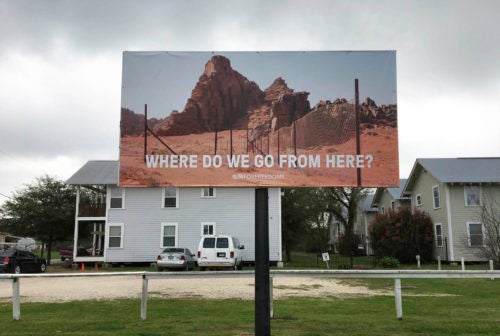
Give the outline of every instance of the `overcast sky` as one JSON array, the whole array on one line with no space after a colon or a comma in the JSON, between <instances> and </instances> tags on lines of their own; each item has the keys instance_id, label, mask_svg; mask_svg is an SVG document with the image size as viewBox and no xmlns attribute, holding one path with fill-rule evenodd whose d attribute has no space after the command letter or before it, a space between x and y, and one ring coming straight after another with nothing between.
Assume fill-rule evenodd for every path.
<instances>
[{"instance_id":1,"label":"overcast sky","mask_svg":"<svg viewBox=\"0 0 500 336\"><path fill-rule=\"evenodd\" d=\"M407 177L416 158L425 157L457 157L500 156L500 35L498 31L499 1L205 1L0 1L0 193L6 196L45 173L66 180L89 159L118 159L122 51L151 50L194 51L365 50L397 50L397 93L399 123L400 177ZM7 199L0 194L0 204Z\"/></svg>"},{"instance_id":2,"label":"overcast sky","mask_svg":"<svg viewBox=\"0 0 500 336\"><path fill-rule=\"evenodd\" d=\"M306 91L310 93L308 98L312 107L322 100L334 100L338 98L354 99L354 78L358 79L360 84L360 100L370 96L378 105L387 104L396 104L396 59L394 51L345 52L341 51L324 51L318 52L311 51L307 52L184 52L125 52L123 59L121 106L143 114L145 103L148 103L148 117L164 118L174 110L182 111L207 63L215 55L221 55L228 58L232 68L258 85L262 91L269 87L277 77L281 77L286 81L288 86L296 91Z\"/></svg>"}]
</instances>

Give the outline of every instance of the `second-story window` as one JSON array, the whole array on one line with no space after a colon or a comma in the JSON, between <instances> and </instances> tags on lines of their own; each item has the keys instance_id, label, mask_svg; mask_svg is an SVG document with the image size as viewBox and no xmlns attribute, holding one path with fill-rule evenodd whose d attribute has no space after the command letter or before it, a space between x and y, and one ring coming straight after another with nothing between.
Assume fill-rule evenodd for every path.
<instances>
[{"instance_id":1,"label":"second-story window","mask_svg":"<svg viewBox=\"0 0 500 336\"><path fill-rule=\"evenodd\" d=\"M478 185L471 185L469 186L465 186L465 191L464 189L465 197L465 205L468 206L480 206L481 204L481 199L480 186Z\"/></svg>"},{"instance_id":2,"label":"second-story window","mask_svg":"<svg viewBox=\"0 0 500 336\"><path fill-rule=\"evenodd\" d=\"M440 194L439 187L440 186L436 185L432 187L433 199L433 208L436 209L440 208Z\"/></svg>"},{"instance_id":3,"label":"second-story window","mask_svg":"<svg viewBox=\"0 0 500 336\"><path fill-rule=\"evenodd\" d=\"M178 188L166 187L168 188L163 188L163 201L162 206L165 208L178 208L179 205Z\"/></svg>"},{"instance_id":4,"label":"second-story window","mask_svg":"<svg viewBox=\"0 0 500 336\"><path fill-rule=\"evenodd\" d=\"M416 197L416 206L422 206L422 198L421 194L417 194Z\"/></svg>"},{"instance_id":5,"label":"second-story window","mask_svg":"<svg viewBox=\"0 0 500 336\"><path fill-rule=\"evenodd\" d=\"M115 188L111 188L110 195L110 208L115 209L123 209L124 207L124 191L126 191L122 188L114 187Z\"/></svg>"},{"instance_id":6,"label":"second-story window","mask_svg":"<svg viewBox=\"0 0 500 336\"><path fill-rule=\"evenodd\" d=\"M215 188L210 188L211 187L207 188L202 188L201 193L201 197L204 198L215 198L216 196L216 192Z\"/></svg>"}]
</instances>

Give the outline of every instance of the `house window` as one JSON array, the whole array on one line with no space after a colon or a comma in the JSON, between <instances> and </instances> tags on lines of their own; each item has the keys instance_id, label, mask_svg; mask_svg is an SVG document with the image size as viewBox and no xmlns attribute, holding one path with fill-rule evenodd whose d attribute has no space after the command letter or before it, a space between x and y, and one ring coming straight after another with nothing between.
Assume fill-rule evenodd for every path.
<instances>
[{"instance_id":1,"label":"house window","mask_svg":"<svg viewBox=\"0 0 500 336\"><path fill-rule=\"evenodd\" d=\"M439 185L436 185L432 187L433 199L433 208L436 209L440 208L440 196Z\"/></svg>"},{"instance_id":2,"label":"house window","mask_svg":"<svg viewBox=\"0 0 500 336\"><path fill-rule=\"evenodd\" d=\"M115 209L123 209L124 207L124 197L125 189L123 188L119 188L115 187L117 188L111 188L110 195L110 208Z\"/></svg>"},{"instance_id":3,"label":"house window","mask_svg":"<svg viewBox=\"0 0 500 336\"><path fill-rule=\"evenodd\" d=\"M442 224L440 223L436 223L435 226L435 235L436 247L443 247L443 241L442 228Z\"/></svg>"},{"instance_id":4,"label":"house window","mask_svg":"<svg viewBox=\"0 0 500 336\"><path fill-rule=\"evenodd\" d=\"M111 248L122 248L123 246L123 224L109 224L108 239L108 247Z\"/></svg>"},{"instance_id":5,"label":"house window","mask_svg":"<svg viewBox=\"0 0 500 336\"><path fill-rule=\"evenodd\" d=\"M467 225L467 231L468 241L469 247L482 247L483 245L483 227L482 223L468 222Z\"/></svg>"},{"instance_id":6,"label":"house window","mask_svg":"<svg viewBox=\"0 0 500 336\"><path fill-rule=\"evenodd\" d=\"M422 198L421 194L417 194L416 197L416 206L422 206Z\"/></svg>"},{"instance_id":7,"label":"house window","mask_svg":"<svg viewBox=\"0 0 500 336\"><path fill-rule=\"evenodd\" d=\"M381 213L384 214L385 214L385 208L383 205L381 208Z\"/></svg>"},{"instance_id":8,"label":"house window","mask_svg":"<svg viewBox=\"0 0 500 336\"><path fill-rule=\"evenodd\" d=\"M215 198L216 196L216 192L215 188L202 188L201 191L201 197L204 198Z\"/></svg>"},{"instance_id":9,"label":"house window","mask_svg":"<svg viewBox=\"0 0 500 336\"><path fill-rule=\"evenodd\" d=\"M214 222L204 222L202 223L201 224L201 235L212 235L216 234L216 223Z\"/></svg>"},{"instance_id":10,"label":"house window","mask_svg":"<svg viewBox=\"0 0 500 336\"><path fill-rule=\"evenodd\" d=\"M465 186L464 190L465 196L465 205L468 206L480 206L481 204L481 199L480 186L478 185L471 185L469 186Z\"/></svg>"},{"instance_id":11,"label":"house window","mask_svg":"<svg viewBox=\"0 0 500 336\"><path fill-rule=\"evenodd\" d=\"M173 188L169 187L167 188L163 188L163 202L162 207L165 208L178 208L179 206L178 196L179 192L178 188Z\"/></svg>"},{"instance_id":12,"label":"house window","mask_svg":"<svg viewBox=\"0 0 500 336\"><path fill-rule=\"evenodd\" d=\"M394 212L395 208L395 201L393 201L395 200L391 201L391 208Z\"/></svg>"},{"instance_id":13,"label":"house window","mask_svg":"<svg viewBox=\"0 0 500 336\"><path fill-rule=\"evenodd\" d=\"M177 247L177 223L162 223L161 238L162 238L161 243L161 247Z\"/></svg>"}]
</instances>

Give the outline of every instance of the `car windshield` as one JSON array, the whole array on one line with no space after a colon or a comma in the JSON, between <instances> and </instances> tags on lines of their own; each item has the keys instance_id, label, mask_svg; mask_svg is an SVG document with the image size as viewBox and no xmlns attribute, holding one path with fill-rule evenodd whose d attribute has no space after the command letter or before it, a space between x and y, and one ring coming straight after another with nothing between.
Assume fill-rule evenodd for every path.
<instances>
[{"instance_id":1,"label":"car windshield","mask_svg":"<svg viewBox=\"0 0 500 336\"><path fill-rule=\"evenodd\" d=\"M182 248L167 248L163 250L163 253L184 253L184 249Z\"/></svg>"}]
</instances>

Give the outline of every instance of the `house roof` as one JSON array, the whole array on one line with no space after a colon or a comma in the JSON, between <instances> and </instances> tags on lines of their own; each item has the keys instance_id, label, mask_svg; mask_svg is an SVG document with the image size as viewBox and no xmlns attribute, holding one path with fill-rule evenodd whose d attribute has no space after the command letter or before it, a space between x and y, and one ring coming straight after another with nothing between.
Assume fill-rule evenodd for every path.
<instances>
[{"instance_id":1,"label":"house roof","mask_svg":"<svg viewBox=\"0 0 500 336\"><path fill-rule=\"evenodd\" d=\"M361 210L364 212L378 212L377 208L373 207L372 208L372 203L374 196L374 194L368 194L363 200L363 201L361 205Z\"/></svg>"},{"instance_id":2,"label":"house roof","mask_svg":"<svg viewBox=\"0 0 500 336\"><path fill-rule=\"evenodd\" d=\"M390 188L377 188L377 189L373 198L371 206L373 207L378 206L378 205L385 189L386 189L394 200L405 199L407 198L401 196L405 185L406 185L407 179L400 179L398 187Z\"/></svg>"},{"instance_id":3,"label":"house roof","mask_svg":"<svg viewBox=\"0 0 500 336\"><path fill-rule=\"evenodd\" d=\"M445 183L500 183L500 157L490 157L488 158L423 158L417 159L413 167L409 178L403 190L405 193L411 191L418 175L424 170L428 172L440 182Z\"/></svg>"},{"instance_id":4,"label":"house roof","mask_svg":"<svg viewBox=\"0 0 500 336\"><path fill-rule=\"evenodd\" d=\"M66 181L67 184L72 185L117 185L119 180L119 161L88 161L85 165L80 168L77 172Z\"/></svg>"}]
</instances>

